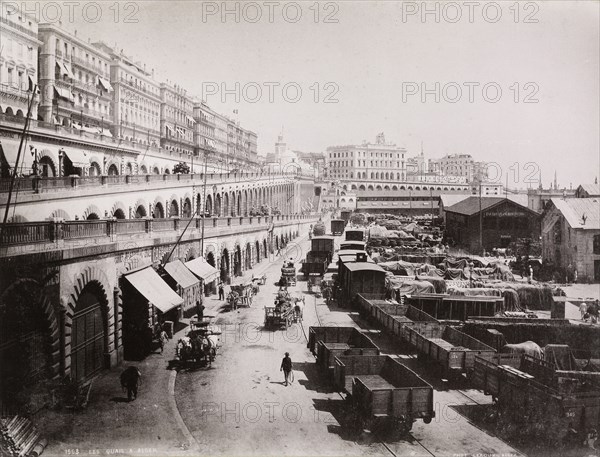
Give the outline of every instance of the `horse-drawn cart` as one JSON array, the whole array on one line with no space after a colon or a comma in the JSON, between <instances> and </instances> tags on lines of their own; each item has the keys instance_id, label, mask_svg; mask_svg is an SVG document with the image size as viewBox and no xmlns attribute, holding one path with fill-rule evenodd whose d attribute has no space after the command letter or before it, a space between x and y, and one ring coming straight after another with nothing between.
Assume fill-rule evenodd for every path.
<instances>
[{"instance_id":1,"label":"horse-drawn cart","mask_svg":"<svg viewBox=\"0 0 600 457\"><path fill-rule=\"evenodd\" d=\"M253 302L253 297L257 292L257 286L254 285L252 281L243 284L231 285L231 291L236 293L239 297L238 302L236 305L240 306L251 306Z\"/></svg>"},{"instance_id":2,"label":"horse-drawn cart","mask_svg":"<svg viewBox=\"0 0 600 457\"><path fill-rule=\"evenodd\" d=\"M315 293L316 296L319 297L321 296L320 286L322 281L321 274L317 273L310 273L308 279L307 288L308 286L308 292L311 293Z\"/></svg>"},{"instance_id":3,"label":"horse-drawn cart","mask_svg":"<svg viewBox=\"0 0 600 457\"><path fill-rule=\"evenodd\" d=\"M176 355L182 363L186 364L192 362L197 363L204 362L210 366L217 354L217 351L220 346L220 339L221 331L210 323L207 319L200 321L191 321L190 324L191 329L186 336L180 339L176 346Z\"/></svg>"},{"instance_id":4,"label":"horse-drawn cart","mask_svg":"<svg viewBox=\"0 0 600 457\"><path fill-rule=\"evenodd\" d=\"M293 264L288 263L283 267L281 269L281 276L279 284L287 286L292 286L296 285L296 270Z\"/></svg>"},{"instance_id":5,"label":"horse-drawn cart","mask_svg":"<svg viewBox=\"0 0 600 457\"><path fill-rule=\"evenodd\" d=\"M265 307L265 315L264 326L268 328L276 328L285 327L286 329L292 324L294 317L294 311L292 307L278 306L274 306L272 307Z\"/></svg>"}]
</instances>

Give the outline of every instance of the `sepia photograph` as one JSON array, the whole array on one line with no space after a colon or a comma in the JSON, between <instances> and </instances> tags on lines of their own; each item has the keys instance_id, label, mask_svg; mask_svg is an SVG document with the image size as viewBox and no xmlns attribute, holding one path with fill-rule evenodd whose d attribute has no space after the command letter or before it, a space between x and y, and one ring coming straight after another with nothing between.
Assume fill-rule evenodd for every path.
<instances>
[{"instance_id":1,"label":"sepia photograph","mask_svg":"<svg viewBox=\"0 0 600 457\"><path fill-rule=\"evenodd\" d=\"M600 0L301 0L295 1L203 0L0 0L0 457L600 457Z\"/></svg>"}]
</instances>

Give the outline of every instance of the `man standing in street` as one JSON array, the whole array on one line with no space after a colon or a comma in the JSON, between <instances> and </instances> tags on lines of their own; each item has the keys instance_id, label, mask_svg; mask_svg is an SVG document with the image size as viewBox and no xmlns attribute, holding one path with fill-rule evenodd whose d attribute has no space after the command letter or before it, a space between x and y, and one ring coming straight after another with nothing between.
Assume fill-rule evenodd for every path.
<instances>
[{"instance_id":1,"label":"man standing in street","mask_svg":"<svg viewBox=\"0 0 600 457\"><path fill-rule=\"evenodd\" d=\"M291 385L291 381L289 380L292 369L292 362L288 352L286 352L281 364L280 371L283 371L284 373L285 382L285 386L288 386L288 381Z\"/></svg>"},{"instance_id":2,"label":"man standing in street","mask_svg":"<svg viewBox=\"0 0 600 457\"><path fill-rule=\"evenodd\" d=\"M218 289L219 295L219 300L223 300L225 299L224 288L222 281L219 285Z\"/></svg>"},{"instance_id":3,"label":"man standing in street","mask_svg":"<svg viewBox=\"0 0 600 457\"><path fill-rule=\"evenodd\" d=\"M201 322L203 318L203 314L205 307L201 302L202 301L198 300L196 301L197 317L198 321Z\"/></svg>"}]
</instances>

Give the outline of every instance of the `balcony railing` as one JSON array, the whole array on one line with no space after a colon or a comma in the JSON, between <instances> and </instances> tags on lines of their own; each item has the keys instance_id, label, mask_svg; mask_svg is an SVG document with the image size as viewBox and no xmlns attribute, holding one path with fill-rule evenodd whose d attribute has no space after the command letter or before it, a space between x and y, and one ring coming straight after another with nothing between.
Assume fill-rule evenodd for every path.
<instances>
[{"instance_id":1,"label":"balcony railing","mask_svg":"<svg viewBox=\"0 0 600 457\"><path fill-rule=\"evenodd\" d=\"M176 217L165 219L120 219L73 221L52 221L13 223L6 224L2 227L0 245L5 246L32 245L36 243L50 243L62 240L69 241L90 238L98 238L101 245L103 239L107 242L114 241L114 237L120 235L135 235L156 232L172 232L179 235L190 219L181 219ZM207 236L213 236L221 232L224 228L233 226L238 227L258 228L261 223L265 229L272 221L276 226L316 219L317 215L283 215L279 216L245 217L232 217L208 218L205 222L205 228L209 230ZM187 231L199 235L202 223L202 218L194 218ZM211 235L209 231L218 228Z\"/></svg>"},{"instance_id":2,"label":"balcony railing","mask_svg":"<svg viewBox=\"0 0 600 457\"><path fill-rule=\"evenodd\" d=\"M18 24L12 21L7 20L5 17L0 17L0 22L1 22L13 28L29 35L35 38L35 39L39 39L37 33Z\"/></svg>"},{"instance_id":3,"label":"balcony railing","mask_svg":"<svg viewBox=\"0 0 600 457\"><path fill-rule=\"evenodd\" d=\"M79 187L87 187L115 185L143 185L147 183L170 182L181 182L200 187L204 182L204 175L200 173L192 174L132 175L71 176L65 177L38 177L32 176L15 178L15 190L24 193L29 191L33 193L38 193L61 190L75 189ZM263 180L268 182L293 177L295 173L243 173L207 173L206 180L209 186L216 184ZM0 178L0 194L9 192L11 178Z\"/></svg>"}]
</instances>

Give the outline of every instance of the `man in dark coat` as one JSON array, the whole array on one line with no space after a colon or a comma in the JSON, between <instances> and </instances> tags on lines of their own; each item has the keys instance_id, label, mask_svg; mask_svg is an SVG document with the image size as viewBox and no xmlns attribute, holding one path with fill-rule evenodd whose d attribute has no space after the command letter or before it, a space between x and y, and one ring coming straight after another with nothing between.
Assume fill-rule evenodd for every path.
<instances>
[{"instance_id":1,"label":"man in dark coat","mask_svg":"<svg viewBox=\"0 0 600 457\"><path fill-rule=\"evenodd\" d=\"M292 362L288 352L286 352L281 364L280 371L284 371L285 385L286 386L287 386L289 382L291 385L291 381L289 380L292 369Z\"/></svg>"},{"instance_id":2,"label":"man in dark coat","mask_svg":"<svg viewBox=\"0 0 600 457\"><path fill-rule=\"evenodd\" d=\"M120 379L121 385L123 389L127 389L128 399L129 401L133 401L137 396L138 388L141 383L141 373L137 367L130 366L121 373Z\"/></svg>"},{"instance_id":3,"label":"man in dark coat","mask_svg":"<svg viewBox=\"0 0 600 457\"><path fill-rule=\"evenodd\" d=\"M220 283L218 289L219 296L219 300L225 300L224 287L223 283Z\"/></svg>"}]
</instances>

